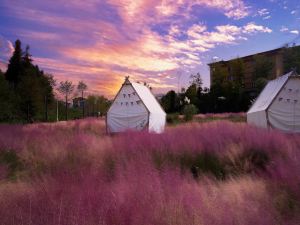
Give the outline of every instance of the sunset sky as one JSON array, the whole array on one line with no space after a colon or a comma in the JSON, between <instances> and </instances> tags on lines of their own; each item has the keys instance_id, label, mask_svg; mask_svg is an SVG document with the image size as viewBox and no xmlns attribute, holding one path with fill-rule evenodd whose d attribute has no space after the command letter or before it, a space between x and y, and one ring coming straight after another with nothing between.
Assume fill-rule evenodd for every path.
<instances>
[{"instance_id":1,"label":"sunset sky","mask_svg":"<svg viewBox=\"0 0 300 225\"><path fill-rule=\"evenodd\" d=\"M5 71L5 66L13 50L14 40L21 39L24 49L28 43L35 63L48 73L52 73L58 81L69 79L76 83L81 79L88 84L90 92L105 95L109 97L113 96L124 80L124 76L130 75L133 80L149 82L155 93L164 93L168 90L173 89L177 90L178 84L186 87L190 73L200 72L203 78L205 86L209 86L209 72L207 63L217 60L233 58L280 47L289 42L299 43L300 21L300 1L296 0L283 1L279 0L0 0L0 68Z\"/></svg>"}]
</instances>

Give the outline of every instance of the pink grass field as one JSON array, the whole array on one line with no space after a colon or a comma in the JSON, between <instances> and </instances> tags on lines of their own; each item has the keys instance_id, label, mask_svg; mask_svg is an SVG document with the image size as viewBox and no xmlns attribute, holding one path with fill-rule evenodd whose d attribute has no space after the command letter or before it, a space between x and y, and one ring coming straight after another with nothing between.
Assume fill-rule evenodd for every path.
<instances>
[{"instance_id":1,"label":"pink grass field","mask_svg":"<svg viewBox=\"0 0 300 225\"><path fill-rule=\"evenodd\" d=\"M165 133L159 134L127 132L123 134L109 136L105 134L105 125L103 120L88 119L82 120L49 124L19 125L0 125L0 224L16 224L71 225L76 224L127 225L162 225L166 224L189 225L195 224L204 225L281 225L300 224L300 135L283 134L276 131L270 131L249 126L244 123L234 123L226 121L218 121L207 123L190 123L167 128Z\"/></svg>"}]
</instances>

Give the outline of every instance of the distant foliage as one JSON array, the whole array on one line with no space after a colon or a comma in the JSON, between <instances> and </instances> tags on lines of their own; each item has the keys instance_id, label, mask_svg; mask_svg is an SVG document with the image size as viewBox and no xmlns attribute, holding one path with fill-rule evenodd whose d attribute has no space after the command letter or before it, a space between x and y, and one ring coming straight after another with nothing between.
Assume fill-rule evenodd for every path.
<instances>
[{"instance_id":1,"label":"distant foliage","mask_svg":"<svg viewBox=\"0 0 300 225\"><path fill-rule=\"evenodd\" d=\"M102 116L106 115L107 112L111 104L111 103L108 99L103 96L89 95L86 100L85 107L85 109L87 116Z\"/></svg>"},{"instance_id":2,"label":"distant foliage","mask_svg":"<svg viewBox=\"0 0 300 225\"><path fill-rule=\"evenodd\" d=\"M212 72L215 78L212 83L210 89L206 87L202 87L202 79L200 73L192 74L190 77L190 86L186 89L182 89L179 94L172 90L162 97L161 104L167 113L181 113L186 105L191 103L196 106L198 113L213 113L236 112L247 111L251 105L251 97L244 87L244 68L243 61L238 58L232 61L230 65L231 71L230 75L221 65L217 65ZM184 101L187 98L189 102Z\"/></svg>"}]
</instances>

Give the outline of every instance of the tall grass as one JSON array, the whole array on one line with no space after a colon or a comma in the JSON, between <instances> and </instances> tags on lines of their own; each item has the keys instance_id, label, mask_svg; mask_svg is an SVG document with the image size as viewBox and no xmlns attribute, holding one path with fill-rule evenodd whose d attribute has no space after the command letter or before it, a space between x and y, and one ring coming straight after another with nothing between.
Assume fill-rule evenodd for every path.
<instances>
[{"instance_id":1,"label":"tall grass","mask_svg":"<svg viewBox=\"0 0 300 225\"><path fill-rule=\"evenodd\" d=\"M55 124L17 125L0 125L0 224L125 224L181 224L262 224L299 224L300 218L300 142L299 135L287 135L274 131L269 131L249 126L242 123L234 123L223 121L199 124L193 123L165 129L166 133L160 134L129 132L112 136L106 136L104 121L91 119L72 122L63 122Z\"/></svg>"}]
</instances>

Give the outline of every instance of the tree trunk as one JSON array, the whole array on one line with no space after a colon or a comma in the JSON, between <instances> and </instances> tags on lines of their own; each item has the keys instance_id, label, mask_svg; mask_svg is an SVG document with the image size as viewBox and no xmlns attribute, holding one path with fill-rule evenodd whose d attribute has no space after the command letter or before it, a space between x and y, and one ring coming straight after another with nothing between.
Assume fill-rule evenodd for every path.
<instances>
[{"instance_id":1,"label":"tree trunk","mask_svg":"<svg viewBox=\"0 0 300 225\"><path fill-rule=\"evenodd\" d=\"M65 119L67 122L68 118L68 97L66 94L65 99Z\"/></svg>"},{"instance_id":2,"label":"tree trunk","mask_svg":"<svg viewBox=\"0 0 300 225\"><path fill-rule=\"evenodd\" d=\"M27 122L30 123L29 109L29 103L27 103Z\"/></svg>"},{"instance_id":3,"label":"tree trunk","mask_svg":"<svg viewBox=\"0 0 300 225\"><path fill-rule=\"evenodd\" d=\"M58 100L57 98L56 107L56 121L59 121L58 110Z\"/></svg>"},{"instance_id":4,"label":"tree trunk","mask_svg":"<svg viewBox=\"0 0 300 225\"><path fill-rule=\"evenodd\" d=\"M95 102L93 105L92 111L93 109L92 115L94 118L95 114Z\"/></svg>"},{"instance_id":5,"label":"tree trunk","mask_svg":"<svg viewBox=\"0 0 300 225\"><path fill-rule=\"evenodd\" d=\"M47 123L48 119L48 107L47 100L47 96L45 96L44 100L45 98L44 102L45 100L45 120Z\"/></svg>"},{"instance_id":6,"label":"tree trunk","mask_svg":"<svg viewBox=\"0 0 300 225\"><path fill-rule=\"evenodd\" d=\"M82 93L82 118L84 118L85 114L84 116L85 112L85 102L83 98L83 90Z\"/></svg>"}]
</instances>

